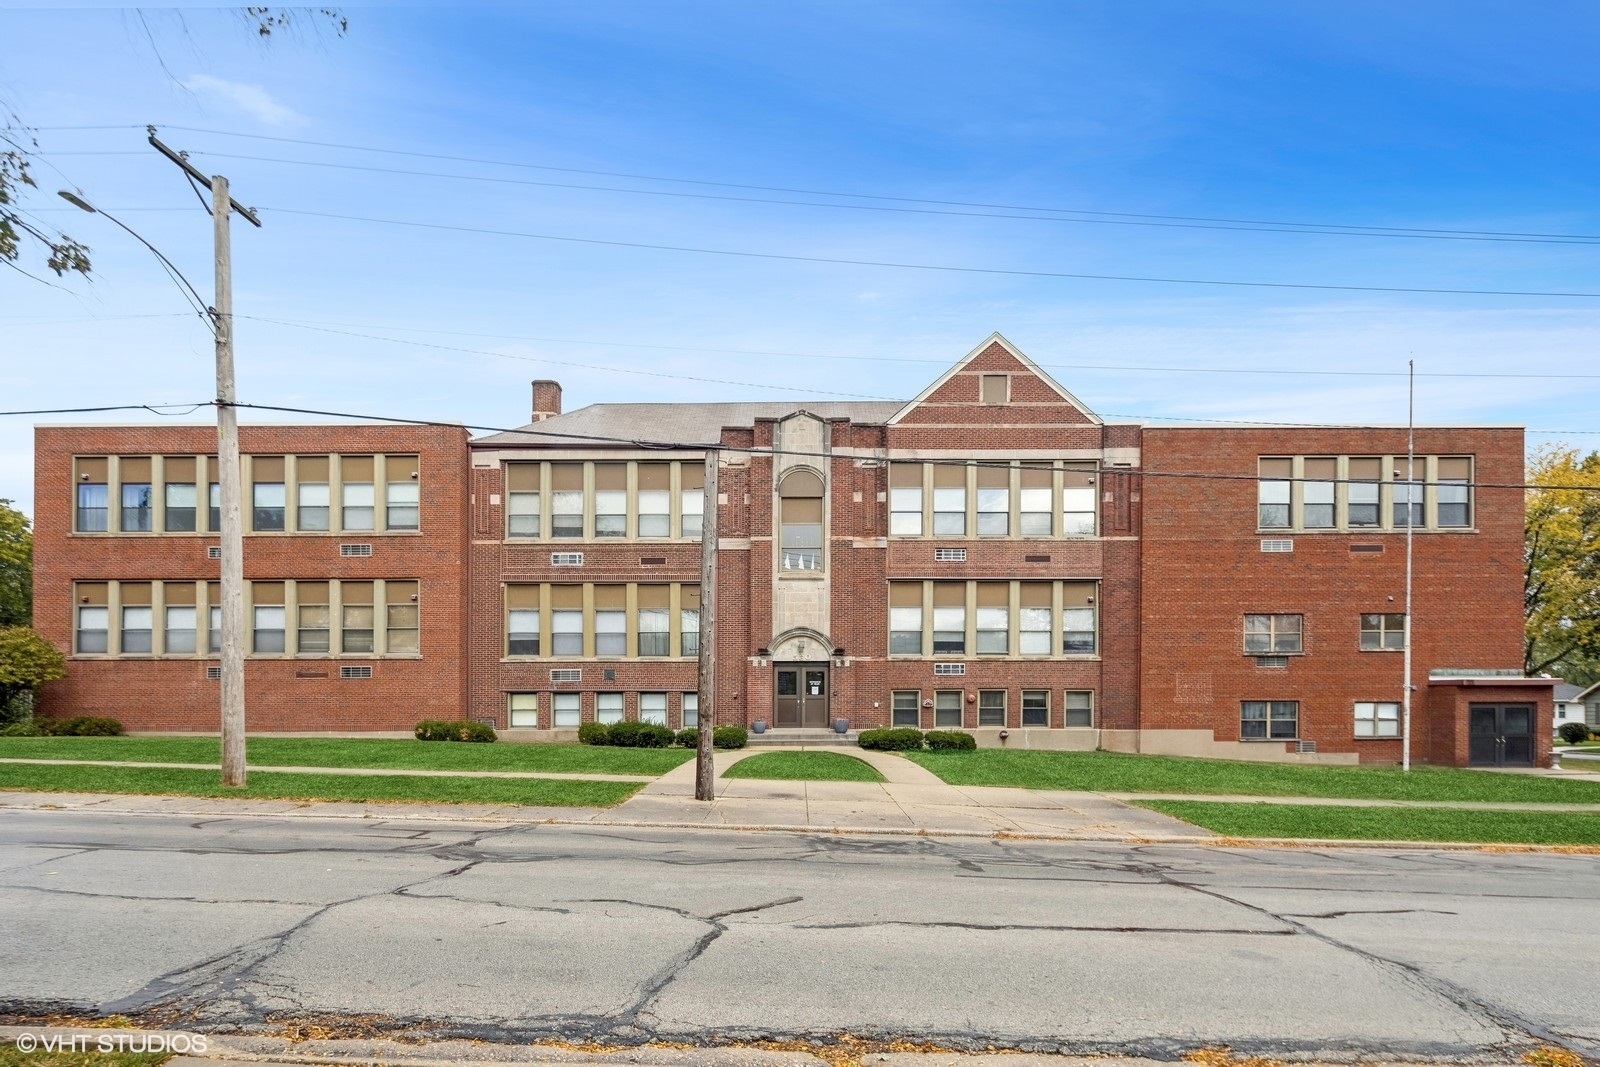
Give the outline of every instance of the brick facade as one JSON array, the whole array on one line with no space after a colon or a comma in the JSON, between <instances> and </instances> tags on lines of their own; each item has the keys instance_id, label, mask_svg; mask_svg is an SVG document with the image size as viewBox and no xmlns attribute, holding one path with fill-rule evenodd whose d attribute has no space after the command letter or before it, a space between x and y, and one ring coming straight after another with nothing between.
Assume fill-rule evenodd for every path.
<instances>
[{"instance_id":1,"label":"brick facade","mask_svg":"<svg viewBox=\"0 0 1600 1067\"><path fill-rule=\"evenodd\" d=\"M914 694L922 728L955 721L983 744L1054 748L1098 747L1236 757L1394 762L1400 740L1357 736L1354 707L1403 699L1400 651L1364 650L1361 617L1403 612L1404 530L1257 527L1258 462L1264 457L1405 457L1405 430L1150 428L1106 424L996 335L908 404L594 405L565 415L556 382L536 382L526 430L468 441L461 430L391 426L245 427L247 455L408 454L420 457L420 530L360 535L371 557L341 558L337 545L357 534L258 533L246 535L246 580L306 582L419 581L421 654L253 654L247 661L247 718L253 731L404 730L423 717L473 717L535 737L570 737L574 706L582 722L618 706L629 719L664 704L666 722L682 725L685 695L696 691L696 660L688 649L701 564L699 537L683 535L708 440L721 444L717 599L717 722L772 723L783 718L781 670L826 671L826 715L858 728L891 724L893 693ZM68 680L45 688L44 714L112 714L136 730L208 730L214 725L216 685L205 656L74 653L74 595L83 583L215 581L218 563L205 555L215 536L169 533L74 533L74 456L207 455L215 432L205 427L40 428L37 435L36 616L41 632L71 655ZM1418 429L1415 453L1442 479L1450 464L1472 463L1470 523L1415 530L1413 759L1467 762L1467 715L1473 702L1532 702L1547 724L1550 694L1537 686L1429 682L1430 672L1485 673L1519 664L1522 431L1466 427ZM1294 616L1301 638L1293 654L1263 659L1243 647L1247 615ZM1241 704L1294 706L1298 719L1279 737L1241 739ZM908 651L890 652L890 583L935 606L907 615L933 633L907 633ZM928 481L915 491L918 533L891 532L891 468ZM1050 533L1022 535L1023 489L1042 485L1029 500L1050 499ZM1093 532L1067 536L1062 501L1091 499ZM1050 619L1050 646L1023 652L1023 616ZM822 514L819 548L779 515ZM1092 606L1093 647L1062 647ZM821 485L815 505L779 499L784 486ZM670 524L641 537L645 513L670 503ZM966 524L955 535L934 528L959 498ZM1024 721L1022 697L1047 693L1048 711ZM1430 487L1427 516L1445 518L1446 490ZM973 637L984 624L1005 649L979 651ZM1536 727L1536 762L1548 765L1549 729ZM341 679L346 664L373 667L370 680ZM508 644L508 626L528 627L520 652ZM1069 724L1067 704L1092 699Z\"/></svg>"}]
</instances>

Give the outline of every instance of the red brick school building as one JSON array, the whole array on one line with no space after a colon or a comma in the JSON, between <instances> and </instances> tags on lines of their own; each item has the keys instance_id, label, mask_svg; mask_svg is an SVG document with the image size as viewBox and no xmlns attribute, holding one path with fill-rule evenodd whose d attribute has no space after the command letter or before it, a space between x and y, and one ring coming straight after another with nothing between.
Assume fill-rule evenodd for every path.
<instances>
[{"instance_id":1,"label":"red brick school building","mask_svg":"<svg viewBox=\"0 0 1600 1067\"><path fill-rule=\"evenodd\" d=\"M1413 628L1412 758L1451 765L1549 764L1551 683L1522 678L1523 433L1519 428L1419 427L1409 468L1405 427L1161 428L1106 423L997 334L908 402L594 404L565 414L558 383L534 382L532 422L519 431L471 439L462 428L354 425L244 426L247 723L251 732L404 731L423 718L474 718L531 738L569 738L584 720L646 719L675 727L695 724L705 446L718 449L717 721L793 730L896 725L971 730L984 746L1122 751L1345 763L1399 761L1405 628ZM69 656L68 677L42 691L41 713L114 715L134 731L216 730L219 632L216 442L214 427L38 427L36 431L35 625ZM1415 606L1404 614L1406 523L1413 524Z\"/></svg>"}]
</instances>

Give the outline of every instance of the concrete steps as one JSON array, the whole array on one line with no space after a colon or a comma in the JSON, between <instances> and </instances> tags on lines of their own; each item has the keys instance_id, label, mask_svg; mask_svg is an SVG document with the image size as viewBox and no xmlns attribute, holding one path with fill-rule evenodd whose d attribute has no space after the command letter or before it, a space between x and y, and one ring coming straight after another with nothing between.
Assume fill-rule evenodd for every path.
<instances>
[{"instance_id":1,"label":"concrete steps","mask_svg":"<svg viewBox=\"0 0 1600 1067\"><path fill-rule=\"evenodd\" d=\"M858 730L851 730L841 735L830 729L801 729L791 728L775 729L770 727L766 732L758 734L753 731L749 733L749 748L784 747L857 747Z\"/></svg>"}]
</instances>

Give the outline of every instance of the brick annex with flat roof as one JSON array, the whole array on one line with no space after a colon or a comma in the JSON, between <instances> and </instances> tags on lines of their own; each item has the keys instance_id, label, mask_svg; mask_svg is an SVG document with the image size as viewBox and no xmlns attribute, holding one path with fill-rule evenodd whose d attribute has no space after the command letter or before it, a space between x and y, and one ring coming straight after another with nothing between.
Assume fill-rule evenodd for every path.
<instances>
[{"instance_id":1,"label":"brick annex with flat roof","mask_svg":"<svg viewBox=\"0 0 1600 1067\"><path fill-rule=\"evenodd\" d=\"M581 721L643 718L677 728L695 723L705 456L718 456L715 720L775 731L894 725L970 730L983 746L1130 751L1313 762L1399 761L1407 629L1412 643L1411 758L1440 764L1549 765L1551 683L1520 677L1523 433L1519 428L1417 428L1412 469L1405 427L1160 428L1106 423L997 334L907 403L596 404L564 414L558 383L534 382L533 421L519 430L470 440L462 428L354 425L244 426L247 724L253 732L405 731L422 718L478 718L520 739L570 739ZM42 715L111 714L133 731L214 731L217 721L215 517L206 506L216 472L211 427L38 427L36 432L35 627L69 656L68 677L41 690ZM1406 522L1412 522L1414 606L1405 616Z\"/></svg>"}]
</instances>

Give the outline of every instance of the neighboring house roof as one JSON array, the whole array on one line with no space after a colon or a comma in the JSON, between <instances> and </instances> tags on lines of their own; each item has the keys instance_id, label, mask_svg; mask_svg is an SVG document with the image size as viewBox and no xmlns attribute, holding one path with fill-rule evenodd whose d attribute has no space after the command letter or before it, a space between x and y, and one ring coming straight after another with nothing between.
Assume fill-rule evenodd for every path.
<instances>
[{"instance_id":1,"label":"neighboring house roof","mask_svg":"<svg viewBox=\"0 0 1600 1067\"><path fill-rule=\"evenodd\" d=\"M602 438L591 445L605 448L609 442L625 446L636 441L691 445L719 442L723 426L751 427L757 419L782 419L801 410L825 419L846 419L861 425L884 425L904 404L899 401L830 402L826 401L780 401L748 403L644 403L591 405L512 431L476 438L473 445L539 445L581 448L592 444L580 438Z\"/></svg>"},{"instance_id":2,"label":"neighboring house roof","mask_svg":"<svg viewBox=\"0 0 1600 1067\"><path fill-rule=\"evenodd\" d=\"M1600 682L1597 682L1582 690L1569 699L1580 701L1585 701L1594 696L1600 695Z\"/></svg>"},{"instance_id":3,"label":"neighboring house roof","mask_svg":"<svg viewBox=\"0 0 1600 1067\"><path fill-rule=\"evenodd\" d=\"M1553 691L1553 698L1557 701L1569 702L1576 701L1584 691L1582 687L1564 682L1556 685Z\"/></svg>"}]
</instances>

